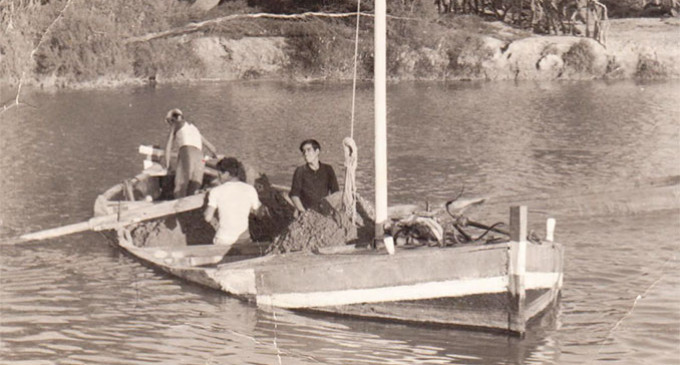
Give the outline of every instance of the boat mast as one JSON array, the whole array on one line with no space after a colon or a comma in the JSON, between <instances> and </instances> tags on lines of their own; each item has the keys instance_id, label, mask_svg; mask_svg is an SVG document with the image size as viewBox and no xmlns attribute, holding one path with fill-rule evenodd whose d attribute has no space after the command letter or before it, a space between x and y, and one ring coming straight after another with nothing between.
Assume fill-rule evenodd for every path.
<instances>
[{"instance_id":1,"label":"boat mast","mask_svg":"<svg viewBox=\"0 0 680 365\"><path fill-rule=\"evenodd\" d=\"M374 101L375 123L375 201L376 217L375 224L375 242L382 242L384 234L384 227L387 217L387 154L386 131L386 0L375 0L374 41L374 73Z\"/></svg>"}]
</instances>

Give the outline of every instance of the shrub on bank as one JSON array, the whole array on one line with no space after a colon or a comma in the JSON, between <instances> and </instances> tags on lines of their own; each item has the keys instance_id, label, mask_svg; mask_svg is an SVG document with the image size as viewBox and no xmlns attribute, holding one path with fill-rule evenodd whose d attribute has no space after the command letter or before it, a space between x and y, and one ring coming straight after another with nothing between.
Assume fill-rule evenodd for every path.
<instances>
[{"instance_id":1,"label":"shrub on bank","mask_svg":"<svg viewBox=\"0 0 680 365\"><path fill-rule=\"evenodd\" d=\"M589 42L585 40L581 40L570 47L570 48L562 57L566 68L581 74L593 74L594 70L595 54Z\"/></svg>"},{"instance_id":2,"label":"shrub on bank","mask_svg":"<svg viewBox=\"0 0 680 365\"><path fill-rule=\"evenodd\" d=\"M143 42L132 44L127 46L127 52L130 56L132 60L132 73L134 77L143 80L156 79L158 78L168 80L200 79L205 73L204 66L191 47L190 43L186 42L177 42L173 40L161 39L150 42Z\"/></svg>"},{"instance_id":3,"label":"shrub on bank","mask_svg":"<svg viewBox=\"0 0 680 365\"><path fill-rule=\"evenodd\" d=\"M637 78L644 79L662 79L667 77L669 73L668 68L661 63L656 58L649 55L642 54L639 58L635 75Z\"/></svg>"},{"instance_id":4,"label":"shrub on bank","mask_svg":"<svg viewBox=\"0 0 680 365\"><path fill-rule=\"evenodd\" d=\"M169 28L169 20L176 19L176 14L182 14L186 4L161 0L148 0L137 2L102 0L92 0L85 2L76 2L64 0L38 1L25 1L11 0L11 6L6 4L0 5L0 26L6 30L6 36L0 38L0 54L2 58L0 69L0 77L10 82L17 82L21 79L54 80L59 84L91 82L103 77L109 79L126 78L133 74L135 55L128 52L123 40L129 37Z\"/></svg>"},{"instance_id":5,"label":"shrub on bank","mask_svg":"<svg viewBox=\"0 0 680 365\"><path fill-rule=\"evenodd\" d=\"M290 61L287 67L289 72L294 75L303 75L307 77L320 78L339 77L344 78L351 77L353 72L355 45L355 30L340 21L329 21L316 19L297 23L289 31L287 35L287 53ZM360 31L358 60L360 67L358 71L360 76L366 76L365 60L372 54L372 32Z\"/></svg>"}]
</instances>

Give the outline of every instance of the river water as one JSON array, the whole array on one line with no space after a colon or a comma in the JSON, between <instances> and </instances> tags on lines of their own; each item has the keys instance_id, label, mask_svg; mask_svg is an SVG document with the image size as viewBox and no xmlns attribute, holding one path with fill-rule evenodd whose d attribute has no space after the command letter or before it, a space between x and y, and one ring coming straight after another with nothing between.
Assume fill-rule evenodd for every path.
<instances>
[{"instance_id":1,"label":"river water","mask_svg":"<svg viewBox=\"0 0 680 365\"><path fill-rule=\"evenodd\" d=\"M630 82L525 83L404 83L388 87L388 167L390 204L440 202L451 198L464 188L464 196L505 196L604 190L591 207L550 211L557 220L556 239L566 246L565 282L560 306L540 319L523 340L497 334L302 315L284 311L266 312L213 291L187 284L142 265L110 246L102 236L91 232L19 246L0 246L0 358L4 364L335 364L680 364L680 210L628 210L602 215L595 205L607 203L607 191L635 180L680 175L680 83L672 82L641 84ZM235 82L130 88L101 91L21 91L21 105L0 113L0 238L87 220L96 195L142 169L139 144L163 144L167 133L162 119L169 108L179 107L224 154L239 156L267 173L274 183L289 185L295 167L303 162L297 147L301 140L314 137L322 143L321 159L332 164L342 177L342 139L353 131L359 150L358 191L371 200L373 192L372 131L373 102L371 85L359 85L355 121L351 122L351 84L297 84L282 82ZM545 212L533 212L531 228L541 230ZM13 91L3 90L1 100L14 99Z\"/></svg>"}]
</instances>

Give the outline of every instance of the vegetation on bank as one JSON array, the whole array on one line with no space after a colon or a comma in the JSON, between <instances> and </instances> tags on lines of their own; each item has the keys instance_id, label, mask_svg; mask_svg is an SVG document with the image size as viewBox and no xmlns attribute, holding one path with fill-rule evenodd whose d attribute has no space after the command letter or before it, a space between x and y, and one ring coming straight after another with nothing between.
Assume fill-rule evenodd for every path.
<instances>
[{"instance_id":1,"label":"vegetation on bank","mask_svg":"<svg viewBox=\"0 0 680 365\"><path fill-rule=\"evenodd\" d=\"M247 37L282 37L286 38L284 75L296 78L333 79L351 78L353 74L356 18L352 16L339 18L311 17L290 20L244 17L215 22L180 36L155 38L147 41L130 41L138 37L236 14L274 13L287 14L311 11L328 12L356 12L356 0L242 0L220 1L220 5L207 12L196 8L191 1L145 0L141 1L107 0L9 0L0 3L0 79L15 84L21 82L62 86L107 82L125 82L131 80L192 80L204 78L208 73L207 66L195 52L191 39L211 36L232 39ZM531 30L514 27L498 27L498 12L491 14L486 11L475 14L439 14L431 0L388 1L389 73L394 78L445 79L478 78L484 71L482 63L491 56L485 35L507 42L531 36ZM358 78L370 78L373 71L373 19L365 15L360 20L358 54ZM565 62L575 69L587 71L594 56L590 45L578 42L565 55ZM603 1L612 8L611 15L633 15L643 11L638 0ZM664 68L650 60L642 63L639 77L663 77ZM372 13L373 0L362 0L362 11ZM249 73L250 77L259 77L258 73Z\"/></svg>"}]
</instances>

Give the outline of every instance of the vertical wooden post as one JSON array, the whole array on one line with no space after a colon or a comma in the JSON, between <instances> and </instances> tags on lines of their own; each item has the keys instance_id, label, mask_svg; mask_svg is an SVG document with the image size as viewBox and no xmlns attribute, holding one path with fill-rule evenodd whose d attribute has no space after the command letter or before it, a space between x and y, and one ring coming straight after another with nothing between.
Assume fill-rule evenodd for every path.
<instances>
[{"instance_id":1,"label":"vertical wooden post","mask_svg":"<svg viewBox=\"0 0 680 365\"><path fill-rule=\"evenodd\" d=\"M374 6L374 45L375 49L374 64L374 108L375 118L374 122L375 126L375 185L375 235L374 246L377 241L382 242L384 238L384 225L387 221L387 135L386 124L387 124L386 101L386 0L376 0Z\"/></svg>"},{"instance_id":2,"label":"vertical wooden post","mask_svg":"<svg viewBox=\"0 0 680 365\"><path fill-rule=\"evenodd\" d=\"M508 316L508 326L510 330L518 333L523 337L525 333L527 320L525 312L526 302L525 279L526 268L527 234L527 206L513 206L510 210L510 232L509 267L508 273L509 277L509 288L508 293L510 304Z\"/></svg>"},{"instance_id":3,"label":"vertical wooden post","mask_svg":"<svg viewBox=\"0 0 680 365\"><path fill-rule=\"evenodd\" d=\"M133 186L132 187L132 182L129 180L125 180L123 183L125 193L127 200L131 201L135 201Z\"/></svg>"}]
</instances>

